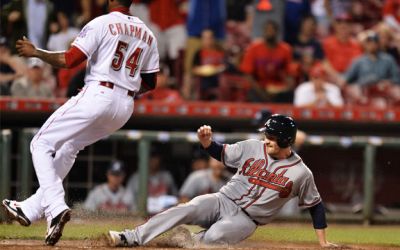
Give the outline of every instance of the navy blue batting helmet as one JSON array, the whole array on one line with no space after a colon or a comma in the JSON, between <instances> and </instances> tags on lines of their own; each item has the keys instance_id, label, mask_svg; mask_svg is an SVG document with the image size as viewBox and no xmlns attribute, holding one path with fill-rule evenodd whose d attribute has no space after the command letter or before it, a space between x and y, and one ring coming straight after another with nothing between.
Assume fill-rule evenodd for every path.
<instances>
[{"instance_id":1,"label":"navy blue batting helmet","mask_svg":"<svg viewBox=\"0 0 400 250\"><path fill-rule=\"evenodd\" d=\"M268 119L263 127L258 130L261 132L263 132L267 135L275 136L277 139L277 143L279 147L284 148L291 146L295 142L297 130L297 126L293 119L287 116L278 114L274 114Z\"/></svg>"}]
</instances>

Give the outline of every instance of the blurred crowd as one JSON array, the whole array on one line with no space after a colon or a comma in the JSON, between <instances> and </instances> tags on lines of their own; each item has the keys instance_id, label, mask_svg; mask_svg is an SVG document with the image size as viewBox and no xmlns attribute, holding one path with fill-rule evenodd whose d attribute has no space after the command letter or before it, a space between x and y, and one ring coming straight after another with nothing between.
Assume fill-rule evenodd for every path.
<instances>
[{"instance_id":1,"label":"blurred crowd","mask_svg":"<svg viewBox=\"0 0 400 250\"><path fill-rule=\"evenodd\" d=\"M156 90L139 98L173 102L187 100L291 103L300 107L340 107L344 105L365 105L381 108L400 105L400 0L134 0L130 10L132 14L142 19L154 33L158 41L161 69ZM36 46L53 50L66 50L84 25L92 19L107 12L107 0L73 0L69 1L55 0L1 0L0 74L0 94L27 97L67 97L75 95L84 82L85 62L73 69L55 69L36 59L25 61L15 55L15 42L25 34Z\"/></svg>"}]
</instances>

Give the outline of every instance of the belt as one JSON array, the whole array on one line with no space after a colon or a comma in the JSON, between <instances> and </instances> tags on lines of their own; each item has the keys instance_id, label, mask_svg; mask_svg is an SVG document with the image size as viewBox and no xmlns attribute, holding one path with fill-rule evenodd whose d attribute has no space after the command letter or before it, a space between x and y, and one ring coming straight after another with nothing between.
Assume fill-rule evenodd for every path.
<instances>
[{"instance_id":1,"label":"belt","mask_svg":"<svg viewBox=\"0 0 400 250\"><path fill-rule=\"evenodd\" d=\"M100 85L108 88L113 89L115 84L114 83L101 81L99 84ZM135 97L135 92L130 90L127 90L127 95L133 97Z\"/></svg>"},{"instance_id":2,"label":"belt","mask_svg":"<svg viewBox=\"0 0 400 250\"><path fill-rule=\"evenodd\" d=\"M244 212L257 226L261 224L259 223L251 217L249 213L243 208L240 207L243 213Z\"/></svg>"}]
</instances>

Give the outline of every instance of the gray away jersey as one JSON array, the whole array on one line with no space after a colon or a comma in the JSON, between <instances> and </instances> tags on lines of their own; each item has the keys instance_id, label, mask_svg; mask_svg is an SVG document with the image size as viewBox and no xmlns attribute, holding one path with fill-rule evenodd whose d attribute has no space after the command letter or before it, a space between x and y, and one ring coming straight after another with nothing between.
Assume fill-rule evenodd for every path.
<instances>
[{"instance_id":1,"label":"gray away jersey","mask_svg":"<svg viewBox=\"0 0 400 250\"><path fill-rule=\"evenodd\" d=\"M252 218L260 224L265 224L270 222L284 204L292 198L298 196L299 200L299 206L307 208L317 204L322 200L315 185L312 173L297 154L293 152L292 156L283 160L275 160L267 154L266 144L262 141L252 139L243 141L231 145L225 144L222 154L222 161L226 166L238 169L236 173L232 178L220 191L248 213Z\"/></svg>"}]
</instances>

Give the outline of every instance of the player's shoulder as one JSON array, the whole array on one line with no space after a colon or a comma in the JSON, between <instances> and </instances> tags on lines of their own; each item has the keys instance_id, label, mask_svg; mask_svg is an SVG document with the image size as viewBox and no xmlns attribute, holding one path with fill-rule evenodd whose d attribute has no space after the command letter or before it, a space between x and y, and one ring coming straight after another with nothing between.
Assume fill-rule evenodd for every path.
<instances>
[{"instance_id":1,"label":"player's shoulder","mask_svg":"<svg viewBox=\"0 0 400 250\"><path fill-rule=\"evenodd\" d=\"M251 138L251 139L244 140L237 143L244 145L263 145L264 143L264 142L258 139Z\"/></svg>"}]
</instances>

